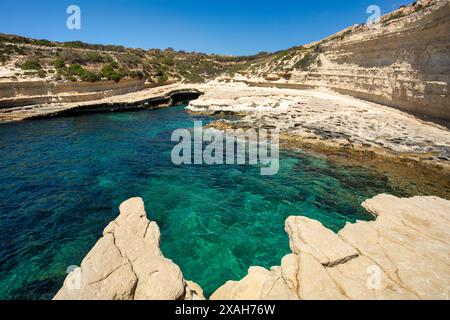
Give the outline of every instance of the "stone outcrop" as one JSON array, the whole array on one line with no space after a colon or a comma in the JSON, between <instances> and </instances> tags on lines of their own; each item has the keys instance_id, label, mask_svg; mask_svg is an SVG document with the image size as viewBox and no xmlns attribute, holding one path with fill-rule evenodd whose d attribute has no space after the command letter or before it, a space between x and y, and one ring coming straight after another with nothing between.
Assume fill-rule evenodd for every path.
<instances>
[{"instance_id":1,"label":"stone outcrop","mask_svg":"<svg viewBox=\"0 0 450 320\"><path fill-rule=\"evenodd\" d=\"M213 85L201 89L206 93L198 99L191 101L187 109L192 112L206 114L239 114L245 116L231 123L242 128L275 128L290 135L312 140L319 140L324 143L333 143L350 146L364 146L384 149L394 153L425 154L429 157L434 153L442 160L450 159L450 132L447 128L423 121L403 112L392 108L327 91L313 90L302 90L271 88L257 88L241 84Z\"/></svg>"},{"instance_id":2,"label":"stone outcrop","mask_svg":"<svg viewBox=\"0 0 450 320\"><path fill-rule=\"evenodd\" d=\"M403 299L450 299L450 202L436 197L418 197L403 199L388 195L380 195L363 203L365 208L376 217L375 221L348 224L336 235L318 222L304 217L293 216L286 219L286 230L289 236L292 253L283 258L280 265L269 270L261 267L251 267L246 277L239 281L228 281L211 296L211 300L320 300L337 299L342 300ZM160 233L157 224L148 220L142 199L135 198L122 203L119 217L107 226L101 238L83 260L80 267L73 270L67 277L62 288L53 299L57 300L204 300L203 291L197 284L185 280L179 267L161 254L160 246Z\"/></svg>"},{"instance_id":3,"label":"stone outcrop","mask_svg":"<svg viewBox=\"0 0 450 320\"><path fill-rule=\"evenodd\" d=\"M361 25L353 26L322 41L297 49L291 49L286 56L279 59L272 57L261 63L255 65L243 73L243 78L257 85L269 84L282 87L317 88L327 88L348 95L397 108L415 114L450 123L450 98L448 94L450 78L450 6L449 0L422 0L382 17L381 22L373 26ZM269 76L277 72L277 70L289 71L290 75L288 80L281 79L277 81Z\"/></svg>"},{"instance_id":4,"label":"stone outcrop","mask_svg":"<svg viewBox=\"0 0 450 320\"><path fill-rule=\"evenodd\" d=\"M184 280L183 275L179 267L170 260L164 257L160 249L160 232L156 223L148 221L142 199L134 198L123 203L120 207L120 216L108 225L105 229L102 237L82 261L81 266L72 271L67 277L62 288L55 296L54 300L198 300L204 300L202 289L195 283Z\"/></svg>"},{"instance_id":5,"label":"stone outcrop","mask_svg":"<svg viewBox=\"0 0 450 320\"><path fill-rule=\"evenodd\" d=\"M145 81L136 79L126 79L119 82L111 81L100 81L95 83L89 82L53 82L40 81L0 82L0 108L9 108L33 105L41 104L82 102L102 99L118 95L123 95L132 92L143 90L145 85Z\"/></svg>"},{"instance_id":6,"label":"stone outcrop","mask_svg":"<svg viewBox=\"0 0 450 320\"><path fill-rule=\"evenodd\" d=\"M152 87L137 91L133 89L128 93L126 91L116 91L111 95L100 92L84 93L72 95L44 96L42 101L33 97L17 98L19 97L4 99L7 100L28 99L25 106L2 108L0 98L0 122L9 122L30 119L35 119L71 115L94 112L115 112L136 110L151 109L168 106L183 102L187 102L198 97L203 93L191 86L174 84L158 87ZM82 82L77 85L81 86ZM86 82L85 85L90 86Z\"/></svg>"},{"instance_id":7,"label":"stone outcrop","mask_svg":"<svg viewBox=\"0 0 450 320\"><path fill-rule=\"evenodd\" d=\"M303 217L289 217L286 222L286 230L289 236L292 253L283 258L280 267L274 267L270 270L257 267L250 268L248 275L240 281L230 281L216 291L211 298L216 300L233 299L245 300L260 299L265 300L276 299L350 299L354 300L379 299L450 299L450 202L436 197L418 197L403 199L388 195L380 195L362 204L366 209L376 217L375 221L349 224L336 235L317 222Z\"/></svg>"},{"instance_id":8,"label":"stone outcrop","mask_svg":"<svg viewBox=\"0 0 450 320\"><path fill-rule=\"evenodd\" d=\"M307 75L306 83L317 86L328 86L339 92L383 104L397 107L410 113L427 116L441 120L450 121L450 97L448 93L450 78L450 7L448 0L422 1L433 5L428 8L407 14L399 10L398 15L404 17L387 21L379 28L370 28L358 30L342 41L331 41L324 45L319 58L323 60L323 66Z\"/></svg>"},{"instance_id":9,"label":"stone outcrop","mask_svg":"<svg viewBox=\"0 0 450 320\"><path fill-rule=\"evenodd\" d=\"M341 95L328 90L301 90L250 86L243 83L217 84L202 85L202 90L205 94L189 103L187 110L191 112L222 117L208 126L221 130L241 128L246 130L250 128L278 129L280 133L280 141L283 148L297 150L306 150L325 155L332 160L348 165L361 165L371 167L392 179L395 184L401 185L410 194L433 195L450 200L450 131L444 126L420 119L400 110L348 96ZM223 117L228 114L236 114L240 117Z\"/></svg>"}]
</instances>

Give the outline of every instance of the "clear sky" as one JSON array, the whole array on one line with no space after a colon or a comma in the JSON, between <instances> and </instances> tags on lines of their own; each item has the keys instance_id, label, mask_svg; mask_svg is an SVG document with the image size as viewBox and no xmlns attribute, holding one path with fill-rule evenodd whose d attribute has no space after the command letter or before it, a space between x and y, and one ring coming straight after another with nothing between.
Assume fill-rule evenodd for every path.
<instances>
[{"instance_id":1,"label":"clear sky","mask_svg":"<svg viewBox=\"0 0 450 320\"><path fill-rule=\"evenodd\" d=\"M179 50L238 55L254 54L260 51L274 51L319 40L353 24L365 22L370 15L365 12L370 4L378 5L384 14L414 1L405 0L261 0L86 0L0 0L0 32L56 41L68 41L79 40L90 43L115 44L147 49L172 47ZM73 4L81 7L81 30L67 30L66 25L67 16L66 8Z\"/></svg>"}]
</instances>

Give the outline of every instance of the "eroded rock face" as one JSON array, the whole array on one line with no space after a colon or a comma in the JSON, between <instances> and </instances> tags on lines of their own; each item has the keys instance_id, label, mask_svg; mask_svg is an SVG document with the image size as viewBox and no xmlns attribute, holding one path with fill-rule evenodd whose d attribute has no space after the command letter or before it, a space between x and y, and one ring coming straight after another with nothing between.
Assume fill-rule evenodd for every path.
<instances>
[{"instance_id":1,"label":"eroded rock face","mask_svg":"<svg viewBox=\"0 0 450 320\"><path fill-rule=\"evenodd\" d=\"M292 292L282 277L280 268L276 267L269 271L267 269L259 267L251 267L247 276L239 282L230 281L220 288L211 296L211 300L259 300L263 299L272 300L293 300L297 298L294 292Z\"/></svg>"},{"instance_id":2,"label":"eroded rock face","mask_svg":"<svg viewBox=\"0 0 450 320\"><path fill-rule=\"evenodd\" d=\"M271 271L260 268L250 268L248 276L238 282L228 282L214 293L210 299L259 299L266 300L273 299L275 291L279 299L350 299L355 300L378 299L449 299L450 283L450 201L434 197L418 197L403 199L388 195L380 195L362 204L368 211L377 216L376 221L349 224L336 235L316 221L302 217L290 217L286 222L286 228L293 253L283 258L280 267L273 267ZM267 287L279 289L267 291Z\"/></svg>"},{"instance_id":3,"label":"eroded rock face","mask_svg":"<svg viewBox=\"0 0 450 320\"><path fill-rule=\"evenodd\" d=\"M65 280L64 285L54 298L56 300L177 300L181 299L198 300L204 299L202 290L197 284L184 280L182 272L178 266L162 255L159 244L160 238L160 232L156 223L148 221L142 198L133 198L123 203L120 207L120 216L108 225L105 229L102 237L83 260L80 267L71 272Z\"/></svg>"},{"instance_id":4,"label":"eroded rock face","mask_svg":"<svg viewBox=\"0 0 450 320\"><path fill-rule=\"evenodd\" d=\"M290 217L287 219L285 227L287 232L290 236L290 245L292 252L296 254L307 253L313 257L319 262L324 265L331 266L344 262L358 256L357 250L340 239L329 229L324 229L323 225L318 221L298 216L300 217Z\"/></svg>"},{"instance_id":5,"label":"eroded rock face","mask_svg":"<svg viewBox=\"0 0 450 320\"><path fill-rule=\"evenodd\" d=\"M425 156L429 158L431 154L436 154L435 160L445 164L450 157L450 132L447 128L422 121L404 112L378 104L372 103L322 90L301 90L274 88L249 87L243 84L205 85L205 94L198 99L190 102L187 110L194 113L207 114L238 114L243 116L235 120L223 119L219 122L242 128L275 128L290 136L297 137L318 143L332 144L376 151L380 149L389 153L406 155L412 154Z\"/></svg>"},{"instance_id":6,"label":"eroded rock face","mask_svg":"<svg viewBox=\"0 0 450 320\"><path fill-rule=\"evenodd\" d=\"M450 81L449 65L450 57L449 45L450 41L450 0L419 0L410 5L395 11L382 17L380 23L372 26L366 25L354 25L321 41L305 46L310 51L293 50L281 59L270 58L245 70L240 78L253 83L268 83L272 85L282 84L295 85L312 88L327 88L337 92L370 101L395 107L407 112L450 122L448 86ZM278 71L288 71L290 75L287 81L269 76Z\"/></svg>"},{"instance_id":7,"label":"eroded rock face","mask_svg":"<svg viewBox=\"0 0 450 320\"><path fill-rule=\"evenodd\" d=\"M368 211L378 218L374 221L349 224L338 234L333 233L318 222L304 217L289 217L286 222L286 230L289 236L292 253L283 258L279 267L273 267L269 270L259 267L251 267L247 276L240 281L228 281L210 297L214 300L313 300L409 299L449 299L450 283L450 202L436 197L418 197L403 199L388 195L380 195L362 204ZM120 216L105 228L103 236L92 249L81 263L81 267L74 270L67 276L63 286L53 299L86 300L204 300L203 291L196 283L185 281L179 267L162 255L159 245L160 233L157 224L148 220L142 199L133 198L120 205Z\"/></svg>"}]
</instances>

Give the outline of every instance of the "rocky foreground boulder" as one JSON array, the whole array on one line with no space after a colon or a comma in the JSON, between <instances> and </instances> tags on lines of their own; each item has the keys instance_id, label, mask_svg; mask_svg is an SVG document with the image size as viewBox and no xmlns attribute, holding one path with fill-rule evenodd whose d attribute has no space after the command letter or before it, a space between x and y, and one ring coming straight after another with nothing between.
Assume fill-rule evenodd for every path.
<instances>
[{"instance_id":1,"label":"rocky foreground boulder","mask_svg":"<svg viewBox=\"0 0 450 320\"><path fill-rule=\"evenodd\" d=\"M250 268L248 275L240 281L230 281L216 291L211 298L216 300L233 299L249 300L258 299L350 299L354 300L371 299L449 299L450 285L450 202L436 197L418 197L403 199L388 195L380 195L362 204L366 209L376 217L375 221L349 224L339 233L335 234L316 221L303 217L289 217L286 222L286 230L289 236L292 253L283 258L279 267L274 267L270 270L258 267Z\"/></svg>"},{"instance_id":2,"label":"rocky foreground boulder","mask_svg":"<svg viewBox=\"0 0 450 320\"><path fill-rule=\"evenodd\" d=\"M324 227L320 222L299 216L287 218L286 225L292 253L283 258L280 266L267 269L260 267L251 267L246 277L239 281L229 281L221 287L210 297L214 300L302 300L349 299L355 300L376 299L449 299L450 285L450 202L436 197L418 197L403 199L388 195L380 195L362 204L377 219L373 221L348 224L337 234ZM204 299L202 290L196 283L185 281L179 267L162 255L159 244L160 234L157 224L148 220L142 199L133 198L120 205L120 216L107 226L102 237L84 259L80 267L72 271L67 277L63 287L53 299L114 300L189 300Z\"/></svg>"},{"instance_id":3,"label":"rocky foreground boulder","mask_svg":"<svg viewBox=\"0 0 450 320\"><path fill-rule=\"evenodd\" d=\"M179 267L170 260L164 257L160 249L160 231L156 223L148 221L142 198L133 198L123 203L120 207L120 216L106 227L101 238L83 260L80 267L72 271L67 277L62 288L55 296L54 300L204 300L203 293L200 287L195 283L184 280L183 275Z\"/></svg>"}]
</instances>

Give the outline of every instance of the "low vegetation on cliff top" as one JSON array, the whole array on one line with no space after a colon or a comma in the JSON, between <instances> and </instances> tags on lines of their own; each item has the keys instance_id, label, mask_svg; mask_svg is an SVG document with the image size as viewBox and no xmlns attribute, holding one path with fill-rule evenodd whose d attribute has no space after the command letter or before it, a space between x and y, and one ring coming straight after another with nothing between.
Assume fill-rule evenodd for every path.
<instances>
[{"instance_id":1,"label":"low vegetation on cliff top","mask_svg":"<svg viewBox=\"0 0 450 320\"><path fill-rule=\"evenodd\" d=\"M28 76L36 76L50 80L63 81L89 81L110 80L119 81L125 78L134 78L145 79L149 82L156 83L164 83L168 81L202 82L223 75L233 77L238 73L243 75L264 77L268 80L289 79L292 73L296 71L307 71L321 67L320 55L323 47L345 39L353 34L368 28L364 23L346 29L317 43L304 46L298 46L272 53L262 52L252 56L234 56L210 55L194 52L176 51L171 48L163 50L156 49L148 50L127 48L122 46L112 45L88 44L80 41L64 42L65 43L33 39L12 35L0 34L0 65L5 65L14 68L17 77ZM425 10L434 3L430 0L423 0L407 6L403 6L398 10L384 16L381 21L383 26L408 15Z\"/></svg>"},{"instance_id":2,"label":"low vegetation on cliff top","mask_svg":"<svg viewBox=\"0 0 450 320\"><path fill-rule=\"evenodd\" d=\"M24 72L16 76L27 75L38 75L60 81L98 81L104 79L119 81L125 78L144 78L150 82L160 83L172 80L192 82L203 82L208 79L214 78L231 70L239 70L245 64L258 58L260 56L241 57L214 55L208 55L194 52L176 51L170 48L163 50L154 49L148 50L127 48L120 46L87 44L82 42L71 42L61 43L44 40L37 40L11 35L0 34L0 64L12 66Z\"/></svg>"}]
</instances>

